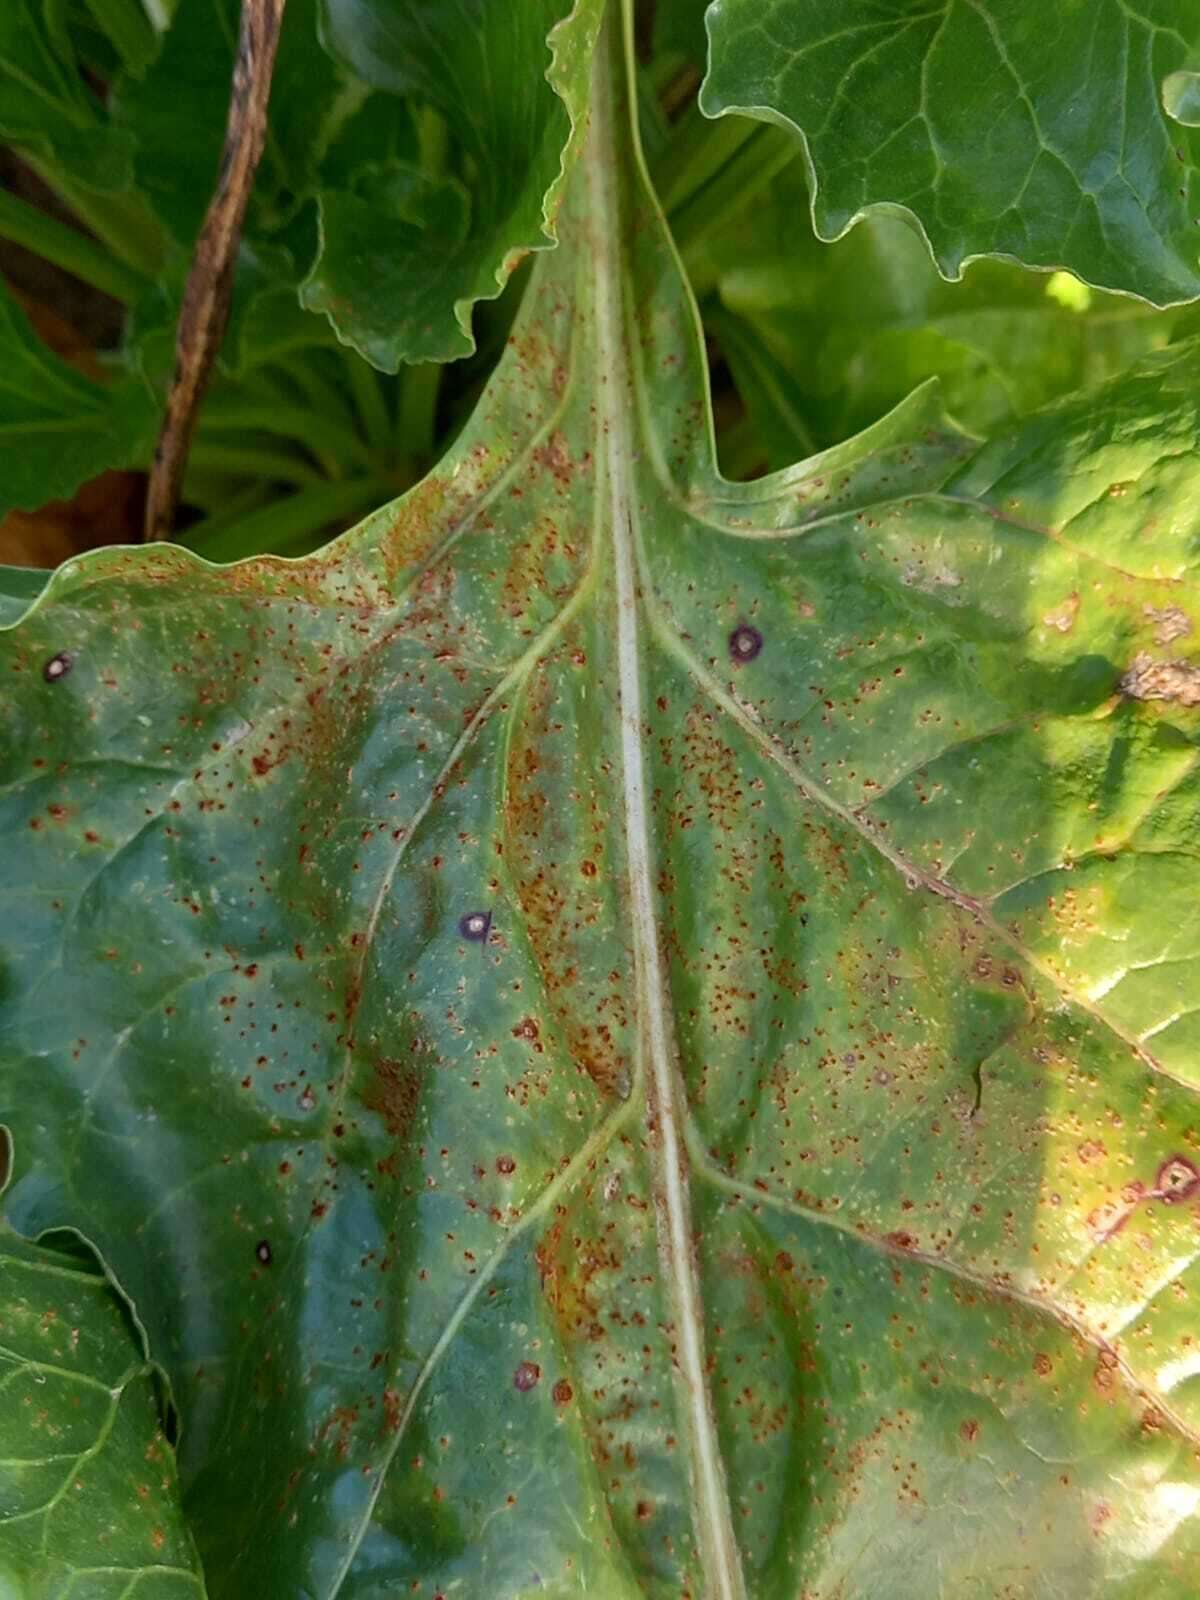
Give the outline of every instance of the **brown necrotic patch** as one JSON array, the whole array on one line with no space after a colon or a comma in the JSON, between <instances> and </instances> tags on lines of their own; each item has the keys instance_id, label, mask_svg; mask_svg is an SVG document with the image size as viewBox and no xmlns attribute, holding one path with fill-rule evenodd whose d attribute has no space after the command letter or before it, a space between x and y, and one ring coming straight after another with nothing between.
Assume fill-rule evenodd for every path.
<instances>
[{"instance_id":1,"label":"brown necrotic patch","mask_svg":"<svg viewBox=\"0 0 1200 1600\"><path fill-rule=\"evenodd\" d=\"M1187 707L1200 706L1200 665L1182 660L1156 660L1147 652L1140 652L1119 680L1118 689L1126 697L1141 701L1164 701Z\"/></svg>"},{"instance_id":2,"label":"brown necrotic patch","mask_svg":"<svg viewBox=\"0 0 1200 1600\"><path fill-rule=\"evenodd\" d=\"M1178 639L1190 635L1192 631L1191 619L1178 607L1174 606L1159 608L1146 604L1143 608L1143 614L1157 625L1155 631L1155 642L1161 646L1166 646Z\"/></svg>"},{"instance_id":3,"label":"brown necrotic patch","mask_svg":"<svg viewBox=\"0 0 1200 1600\"><path fill-rule=\"evenodd\" d=\"M609 938L616 907L614 881L579 869L607 848L614 801L605 779L595 771L591 753L571 738L578 712L570 682L557 672L570 648L569 640L551 667L534 677L528 686L521 722L514 731L505 770L504 832L501 847L520 902L523 929L535 961L546 1005L537 1016L526 1014L510 1032L535 1054L566 1059L605 1095L627 1095L630 1081L627 952Z\"/></svg>"}]
</instances>

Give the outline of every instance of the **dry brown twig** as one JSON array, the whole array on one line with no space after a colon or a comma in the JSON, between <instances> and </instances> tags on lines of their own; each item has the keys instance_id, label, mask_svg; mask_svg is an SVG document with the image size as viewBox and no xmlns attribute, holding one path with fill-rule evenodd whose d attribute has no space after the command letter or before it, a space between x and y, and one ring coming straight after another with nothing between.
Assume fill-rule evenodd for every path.
<instances>
[{"instance_id":1,"label":"dry brown twig","mask_svg":"<svg viewBox=\"0 0 1200 1600\"><path fill-rule=\"evenodd\" d=\"M248 201L265 140L268 102L285 0L243 0L225 143L217 186L200 231L183 298L177 330L175 367L151 472L146 503L144 535L147 540L169 538L172 529L199 405L227 325L235 260Z\"/></svg>"}]
</instances>

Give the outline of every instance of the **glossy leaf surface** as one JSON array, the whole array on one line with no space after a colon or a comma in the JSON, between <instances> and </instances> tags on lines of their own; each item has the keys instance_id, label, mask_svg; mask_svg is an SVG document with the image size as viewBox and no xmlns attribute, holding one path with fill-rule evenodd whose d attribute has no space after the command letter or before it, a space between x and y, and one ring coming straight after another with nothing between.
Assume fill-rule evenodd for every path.
<instances>
[{"instance_id":1,"label":"glossy leaf surface","mask_svg":"<svg viewBox=\"0 0 1200 1600\"><path fill-rule=\"evenodd\" d=\"M90 1600L113 1600L137 1594L144 1600L196 1600L205 1594L192 1542L182 1516L173 1453L161 1430L155 1381L127 1312L102 1274L80 1253L29 1243L0 1228L0 1594L11 1598L88 1596Z\"/></svg>"},{"instance_id":2,"label":"glossy leaf surface","mask_svg":"<svg viewBox=\"0 0 1200 1600\"><path fill-rule=\"evenodd\" d=\"M1196 751L1200 714L1194 635L1199 351L1190 345L979 450L942 422L928 388L856 441L744 486L715 474L696 318L630 147L619 72L600 60L586 152L497 374L455 450L421 486L313 559L211 568L170 549L100 552L66 566L2 645L10 710L0 733L0 825L23 844L0 862L2 1113L16 1144L7 1215L24 1232L70 1223L92 1237L133 1302L181 1407L185 1501L214 1596L571 1595L927 1600L930 1592L1168 1600L1200 1560L1196 1315Z\"/></svg>"},{"instance_id":3,"label":"glossy leaf surface","mask_svg":"<svg viewBox=\"0 0 1200 1600\"><path fill-rule=\"evenodd\" d=\"M1195 127L1173 119L1164 107L1164 86L1186 80L1200 55L1200 27L1192 0L1154 0L1136 9L1116 0L1046 6L1027 0L961 0L929 8L903 0L716 0L707 13L711 63L700 101L709 116L739 110L789 127L804 137L814 176L813 219L821 238L837 239L869 206L904 206L917 217L942 273L954 279L975 254L1007 254L1030 266L1067 268L1088 283L1171 305L1200 295L1200 148ZM1187 95L1166 93L1166 103L1186 117Z\"/></svg>"}]
</instances>

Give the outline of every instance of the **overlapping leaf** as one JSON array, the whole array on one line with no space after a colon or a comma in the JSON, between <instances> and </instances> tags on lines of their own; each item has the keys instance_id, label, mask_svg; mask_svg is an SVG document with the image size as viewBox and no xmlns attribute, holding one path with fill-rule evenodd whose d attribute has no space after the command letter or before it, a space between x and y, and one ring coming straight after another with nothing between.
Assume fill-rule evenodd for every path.
<instances>
[{"instance_id":1,"label":"overlapping leaf","mask_svg":"<svg viewBox=\"0 0 1200 1600\"><path fill-rule=\"evenodd\" d=\"M712 286L722 305L711 324L750 403L756 444L773 447L771 466L796 457L804 429L818 447L837 441L875 421L926 378L939 375L948 412L972 433L987 434L1051 400L1120 372L1142 356L1200 328L1194 307L1159 313L1130 298L1098 294L1078 283L993 261L977 261L958 284L939 277L917 232L896 217L870 216L832 246L817 241L808 222L804 177L794 162L744 210L701 241L688 258L699 282Z\"/></svg>"},{"instance_id":2,"label":"overlapping leaf","mask_svg":"<svg viewBox=\"0 0 1200 1600\"><path fill-rule=\"evenodd\" d=\"M25 313L0 285L0 436L5 461L0 480L0 514L13 507L32 509L51 498L69 497L82 482L108 467L139 464L148 457L155 426L154 402L144 384L126 376L107 386L81 374L46 347L33 330Z\"/></svg>"},{"instance_id":3,"label":"overlapping leaf","mask_svg":"<svg viewBox=\"0 0 1200 1600\"><path fill-rule=\"evenodd\" d=\"M195 1552L181 1512L173 1452L160 1427L155 1380L126 1311L103 1276L78 1253L27 1243L6 1229L0 1230L0 1595L62 1600L82 1594L102 1600L138 1595L156 1600L196 1600L205 1593Z\"/></svg>"},{"instance_id":4,"label":"overlapping leaf","mask_svg":"<svg viewBox=\"0 0 1200 1600\"><path fill-rule=\"evenodd\" d=\"M472 351L471 309L478 300L496 298L522 256L553 243L555 214L585 110L588 66L602 9L601 0L537 0L517 8L486 0L325 0L328 41L365 82L396 95L413 96L442 115L464 154L458 171L432 172L410 162L377 162L351 186L322 194L322 248L302 292L305 305L328 313L342 337L383 370L395 371L401 362L454 359Z\"/></svg>"},{"instance_id":5,"label":"overlapping leaf","mask_svg":"<svg viewBox=\"0 0 1200 1600\"><path fill-rule=\"evenodd\" d=\"M0 738L5 836L25 841L1 865L3 1115L16 1140L7 1214L20 1229L83 1227L131 1296L182 1407L185 1492L213 1595L539 1594L926 1597L931 1593L1174 1597L1199 1559L1195 1305L1199 1183L1195 1122L1196 803L1195 524L1200 353L1191 345L974 453L925 391L863 436L774 477L734 486L715 475L695 315L636 167L603 61L586 158L498 373L453 454L415 491L312 560L209 568L173 550L103 552L66 567L3 645L10 708Z\"/></svg>"},{"instance_id":6,"label":"overlapping leaf","mask_svg":"<svg viewBox=\"0 0 1200 1600\"><path fill-rule=\"evenodd\" d=\"M1153 0L1137 9L1116 0L1048 7L1025 0L956 0L925 7L904 0L716 0L707 13L712 58L701 101L710 116L737 110L780 123L803 135L814 173L813 218L821 238L836 239L871 205L904 206L920 220L940 269L953 279L975 254L1005 254L1029 265L1066 268L1093 285L1136 293L1164 306L1200 296L1200 228L1197 224L1199 145L1183 101L1200 53L1196 10L1189 0Z\"/></svg>"}]
</instances>

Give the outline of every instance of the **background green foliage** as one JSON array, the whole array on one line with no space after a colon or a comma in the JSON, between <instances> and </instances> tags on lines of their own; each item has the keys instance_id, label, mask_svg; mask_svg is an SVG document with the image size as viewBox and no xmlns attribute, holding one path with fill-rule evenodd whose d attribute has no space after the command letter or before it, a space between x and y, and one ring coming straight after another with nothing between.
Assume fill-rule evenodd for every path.
<instances>
[{"instance_id":1,"label":"background green foliage","mask_svg":"<svg viewBox=\"0 0 1200 1600\"><path fill-rule=\"evenodd\" d=\"M852 434L930 374L945 379L950 410L966 428L985 428L1112 371L1191 328L1191 316L1155 317L1149 305L1194 294L1193 146L1184 91L1195 53L1182 0L1161 0L1143 17L1110 3L1064 11L1053 41L1026 0L935 18L896 4L844 8L809 0L750 7L726 0L707 19L716 52L699 107L693 101L708 58L703 3L661 0L641 17L643 121L653 168L700 302L716 365L718 435L724 469L737 478ZM503 338L513 305L494 303L521 257L552 245L556 207L583 105L583 76L600 0L545 0L513 10L485 0L292 0L286 11L266 149L248 220L230 329L191 460L179 537L214 560L267 550L299 555L418 478L456 433ZM57 194L79 226L56 221L16 196L0 196L0 233L60 264L125 307L122 337L87 383L31 340L19 306L0 315L0 416L14 465L0 485L0 510L62 498L105 467L146 465L172 363L173 332L186 266L219 163L237 17L236 1L13 0L0 27L0 136ZM958 285L939 277L920 230L948 275L976 255L1000 252L1144 298L1073 297L1016 265L977 264ZM875 211L831 250L818 245L878 205L906 208L909 224ZM1177 88L1168 117L1153 87L1168 75Z\"/></svg>"}]
</instances>

